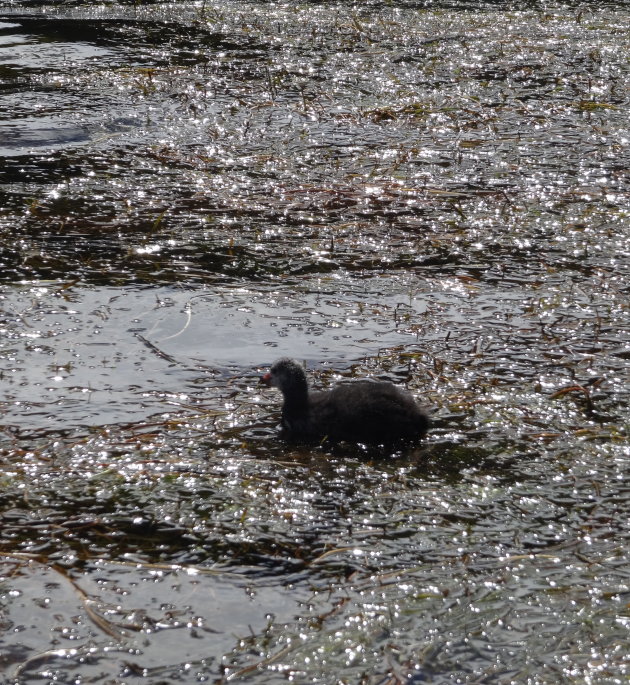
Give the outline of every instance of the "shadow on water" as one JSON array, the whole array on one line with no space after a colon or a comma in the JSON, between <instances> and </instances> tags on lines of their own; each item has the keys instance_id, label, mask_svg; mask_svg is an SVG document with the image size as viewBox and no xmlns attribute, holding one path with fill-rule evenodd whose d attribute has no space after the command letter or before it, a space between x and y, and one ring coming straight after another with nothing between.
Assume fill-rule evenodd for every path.
<instances>
[{"instance_id":1,"label":"shadow on water","mask_svg":"<svg viewBox=\"0 0 630 685\"><path fill-rule=\"evenodd\" d=\"M380 3L203 3L19 3L0 11L0 613L0 666L9 681L110 682L112 677L162 682L468 683L609 683L627 679L628 522L628 292L628 9L626 3ZM385 448L346 444L309 446L286 443L278 433L280 395L257 385L262 369L286 354L305 362L312 387L326 388L342 378L385 377L408 388L431 410L434 427L425 442Z\"/></svg>"}]
</instances>

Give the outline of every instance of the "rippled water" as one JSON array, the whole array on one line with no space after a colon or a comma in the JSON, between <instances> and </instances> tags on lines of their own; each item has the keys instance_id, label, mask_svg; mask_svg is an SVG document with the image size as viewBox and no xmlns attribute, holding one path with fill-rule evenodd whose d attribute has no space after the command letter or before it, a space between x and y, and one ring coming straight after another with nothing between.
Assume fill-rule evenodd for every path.
<instances>
[{"instance_id":1,"label":"rippled water","mask_svg":"<svg viewBox=\"0 0 630 685\"><path fill-rule=\"evenodd\" d=\"M504 3L383 4L140 3L100 6L22 2L0 10L0 621L0 668L7 682L192 682L437 683L622 683L629 678L628 488L629 226L628 4L549 5L543 9ZM357 445L295 445L278 438L279 396L257 384L259 375L275 358L289 354L305 362L313 385L326 388L338 378L378 375L405 385L431 409L435 426L425 443L394 452Z\"/></svg>"}]
</instances>

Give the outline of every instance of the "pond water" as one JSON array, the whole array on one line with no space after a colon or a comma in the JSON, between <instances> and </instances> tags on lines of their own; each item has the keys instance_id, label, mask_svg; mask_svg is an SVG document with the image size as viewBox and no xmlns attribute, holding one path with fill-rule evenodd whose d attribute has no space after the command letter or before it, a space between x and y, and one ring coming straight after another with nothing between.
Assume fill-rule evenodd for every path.
<instances>
[{"instance_id":1,"label":"pond water","mask_svg":"<svg viewBox=\"0 0 630 685\"><path fill-rule=\"evenodd\" d=\"M171 682L342 683L624 683L630 676L629 297L630 291L630 9L626 2L546 4L544 8L505 2L282 3L242 2L31 3L25 0L0 9L0 671L6 684ZM287 444L278 435L280 396L257 382L272 360L288 354L305 363L313 386L328 387L338 379L379 375L404 385L431 411L434 427L424 442L403 448Z\"/></svg>"}]
</instances>

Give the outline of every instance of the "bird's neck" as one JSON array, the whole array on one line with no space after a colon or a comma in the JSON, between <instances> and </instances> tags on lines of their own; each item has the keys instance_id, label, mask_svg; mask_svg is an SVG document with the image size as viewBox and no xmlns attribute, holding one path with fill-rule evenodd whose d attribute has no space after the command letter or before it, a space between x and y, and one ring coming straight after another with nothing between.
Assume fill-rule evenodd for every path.
<instances>
[{"instance_id":1,"label":"bird's neck","mask_svg":"<svg viewBox=\"0 0 630 685\"><path fill-rule=\"evenodd\" d=\"M284 400L283 411L285 415L296 416L305 415L308 411L309 406L308 389L306 380L299 379L291 388L283 392Z\"/></svg>"}]
</instances>

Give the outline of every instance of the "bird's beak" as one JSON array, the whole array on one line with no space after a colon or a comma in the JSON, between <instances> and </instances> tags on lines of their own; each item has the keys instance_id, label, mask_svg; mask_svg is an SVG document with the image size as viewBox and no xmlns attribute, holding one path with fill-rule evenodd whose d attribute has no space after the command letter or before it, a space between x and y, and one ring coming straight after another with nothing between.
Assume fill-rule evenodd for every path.
<instances>
[{"instance_id":1,"label":"bird's beak","mask_svg":"<svg viewBox=\"0 0 630 685\"><path fill-rule=\"evenodd\" d=\"M263 384L269 387L271 387L272 381L271 372L270 374L269 372L260 377L259 384Z\"/></svg>"}]
</instances>

